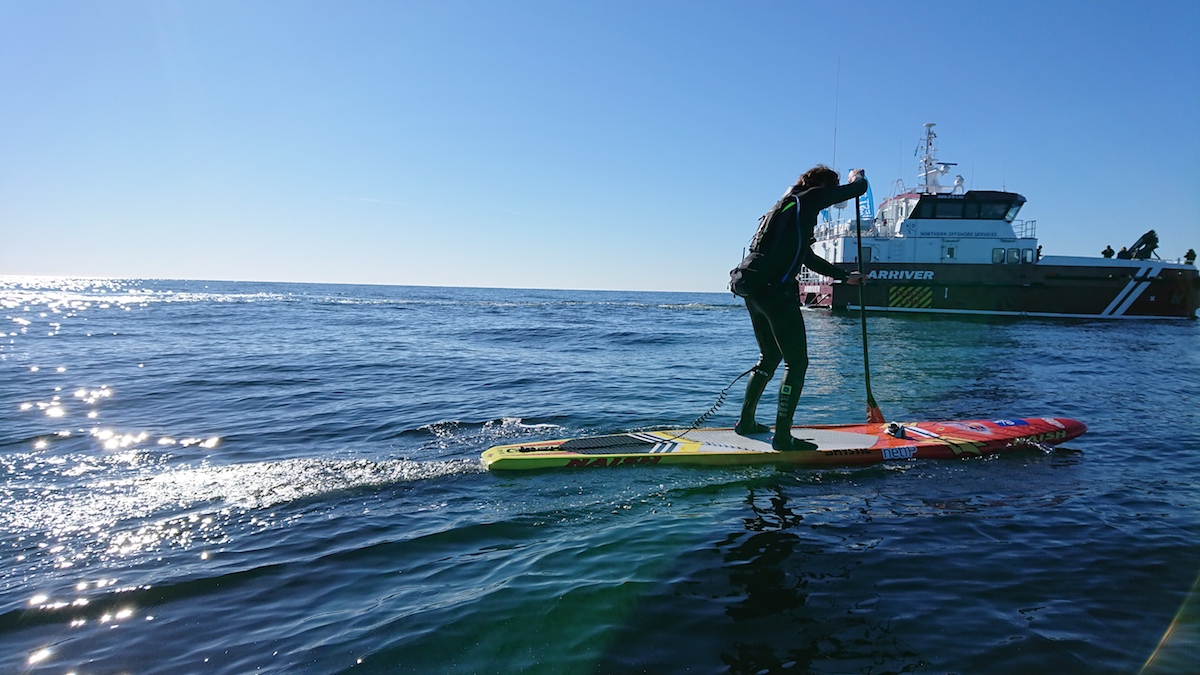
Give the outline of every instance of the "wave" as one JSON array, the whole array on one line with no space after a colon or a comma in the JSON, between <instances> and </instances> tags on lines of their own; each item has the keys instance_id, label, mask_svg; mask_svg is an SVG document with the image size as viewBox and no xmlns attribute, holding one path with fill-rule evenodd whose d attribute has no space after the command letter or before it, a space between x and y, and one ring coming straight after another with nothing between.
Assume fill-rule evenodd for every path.
<instances>
[{"instance_id":1,"label":"wave","mask_svg":"<svg viewBox=\"0 0 1200 675\"><path fill-rule=\"evenodd\" d=\"M48 489L43 485L9 486L0 504L0 528L10 532L52 532L60 536L85 531L105 531L122 522L151 518L170 512L186 511L202 504L245 510L263 509L289 502L340 492L346 492L485 471L478 459L460 459L421 461L398 459L380 461L299 458L279 461L169 469L153 475L97 481L78 488Z\"/></svg>"}]
</instances>

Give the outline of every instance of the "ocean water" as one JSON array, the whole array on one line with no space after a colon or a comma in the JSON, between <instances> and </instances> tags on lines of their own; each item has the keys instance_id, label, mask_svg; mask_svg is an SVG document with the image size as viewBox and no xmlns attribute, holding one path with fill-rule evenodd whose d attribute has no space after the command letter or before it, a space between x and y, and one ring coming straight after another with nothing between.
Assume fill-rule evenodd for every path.
<instances>
[{"instance_id":1,"label":"ocean water","mask_svg":"<svg viewBox=\"0 0 1200 675\"><path fill-rule=\"evenodd\" d=\"M652 467L489 474L478 455L492 444L690 424L756 356L745 309L730 295L159 281L0 279L0 673L1059 673L1198 672L1200 616L1194 589L1200 562L1200 323L870 317L872 384L885 416L900 420L1058 415L1084 420L1091 430L1068 447L981 460L905 462L846 469ZM806 313L813 358L797 421L833 423L865 420L858 317ZM732 425L741 401L740 383L710 424Z\"/></svg>"}]
</instances>

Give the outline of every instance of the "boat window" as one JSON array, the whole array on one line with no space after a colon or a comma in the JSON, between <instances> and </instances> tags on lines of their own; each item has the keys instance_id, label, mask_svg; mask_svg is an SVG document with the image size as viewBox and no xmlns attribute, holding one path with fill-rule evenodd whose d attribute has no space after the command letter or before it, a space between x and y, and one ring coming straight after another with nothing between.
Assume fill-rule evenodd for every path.
<instances>
[{"instance_id":1,"label":"boat window","mask_svg":"<svg viewBox=\"0 0 1200 675\"><path fill-rule=\"evenodd\" d=\"M1020 249L1016 248L1010 248L1007 252L1007 263L1012 264L1018 264L1021 260L1021 254Z\"/></svg>"},{"instance_id":2,"label":"boat window","mask_svg":"<svg viewBox=\"0 0 1200 675\"><path fill-rule=\"evenodd\" d=\"M917 207L914 211L913 218L921 219L928 218L933 218L934 208L934 202L930 200L923 200L918 203Z\"/></svg>"},{"instance_id":3,"label":"boat window","mask_svg":"<svg viewBox=\"0 0 1200 675\"><path fill-rule=\"evenodd\" d=\"M976 219L980 218L980 203L971 201L965 204L964 218L971 219Z\"/></svg>"},{"instance_id":4,"label":"boat window","mask_svg":"<svg viewBox=\"0 0 1200 675\"><path fill-rule=\"evenodd\" d=\"M1021 207L1021 204L1013 204L1006 214L1004 219L1011 222L1014 219Z\"/></svg>"},{"instance_id":5,"label":"boat window","mask_svg":"<svg viewBox=\"0 0 1200 675\"><path fill-rule=\"evenodd\" d=\"M867 263L872 262L873 258L872 247L868 246L864 246L862 249L862 255L863 261Z\"/></svg>"},{"instance_id":6,"label":"boat window","mask_svg":"<svg viewBox=\"0 0 1200 675\"><path fill-rule=\"evenodd\" d=\"M951 259L955 259L955 247L951 246L946 248L946 258Z\"/></svg>"},{"instance_id":7,"label":"boat window","mask_svg":"<svg viewBox=\"0 0 1200 675\"><path fill-rule=\"evenodd\" d=\"M937 204L936 218L962 218L964 210L964 203L961 201L943 201Z\"/></svg>"},{"instance_id":8,"label":"boat window","mask_svg":"<svg viewBox=\"0 0 1200 675\"><path fill-rule=\"evenodd\" d=\"M1024 263L1034 263L1034 249L1023 249L1022 254Z\"/></svg>"},{"instance_id":9,"label":"boat window","mask_svg":"<svg viewBox=\"0 0 1200 675\"><path fill-rule=\"evenodd\" d=\"M1008 217L1010 203L1006 202L985 202L980 205L981 212L979 217L983 219L1003 219ZM1015 217L1015 212L1013 212L1012 217Z\"/></svg>"},{"instance_id":10,"label":"boat window","mask_svg":"<svg viewBox=\"0 0 1200 675\"><path fill-rule=\"evenodd\" d=\"M995 264L999 264L1004 263L1005 257L1005 248L994 248L992 254L992 262Z\"/></svg>"}]
</instances>

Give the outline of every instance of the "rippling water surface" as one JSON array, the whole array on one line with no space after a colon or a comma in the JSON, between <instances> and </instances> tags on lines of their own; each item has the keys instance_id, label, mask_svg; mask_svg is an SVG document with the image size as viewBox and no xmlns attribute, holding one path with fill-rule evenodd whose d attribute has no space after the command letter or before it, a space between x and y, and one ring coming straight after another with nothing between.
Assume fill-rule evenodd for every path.
<instances>
[{"instance_id":1,"label":"rippling water surface","mask_svg":"<svg viewBox=\"0 0 1200 675\"><path fill-rule=\"evenodd\" d=\"M691 423L756 356L745 310L729 295L0 278L0 672L65 673L886 673L1139 672L1196 672L1200 612L1192 590L1200 567L1200 327L1197 322L1070 322L871 317L872 384L885 415L900 420L1060 415L1085 420L1091 431L1065 448L980 460L893 463L856 469L654 467L491 475L481 469L478 454L493 444ZM859 422L865 414L857 317L806 314L813 359L798 418L813 423ZM711 423L732 425L741 397L738 388Z\"/></svg>"}]
</instances>

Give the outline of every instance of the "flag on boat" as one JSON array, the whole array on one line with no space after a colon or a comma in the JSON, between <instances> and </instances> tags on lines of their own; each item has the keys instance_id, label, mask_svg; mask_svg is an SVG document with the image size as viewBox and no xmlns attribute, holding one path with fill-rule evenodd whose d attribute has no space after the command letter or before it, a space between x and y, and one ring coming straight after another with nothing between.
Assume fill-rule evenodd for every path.
<instances>
[{"instance_id":1,"label":"flag on boat","mask_svg":"<svg viewBox=\"0 0 1200 675\"><path fill-rule=\"evenodd\" d=\"M874 216L873 198L870 185L868 183L867 191L858 198L859 209L863 220L872 220Z\"/></svg>"}]
</instances>

